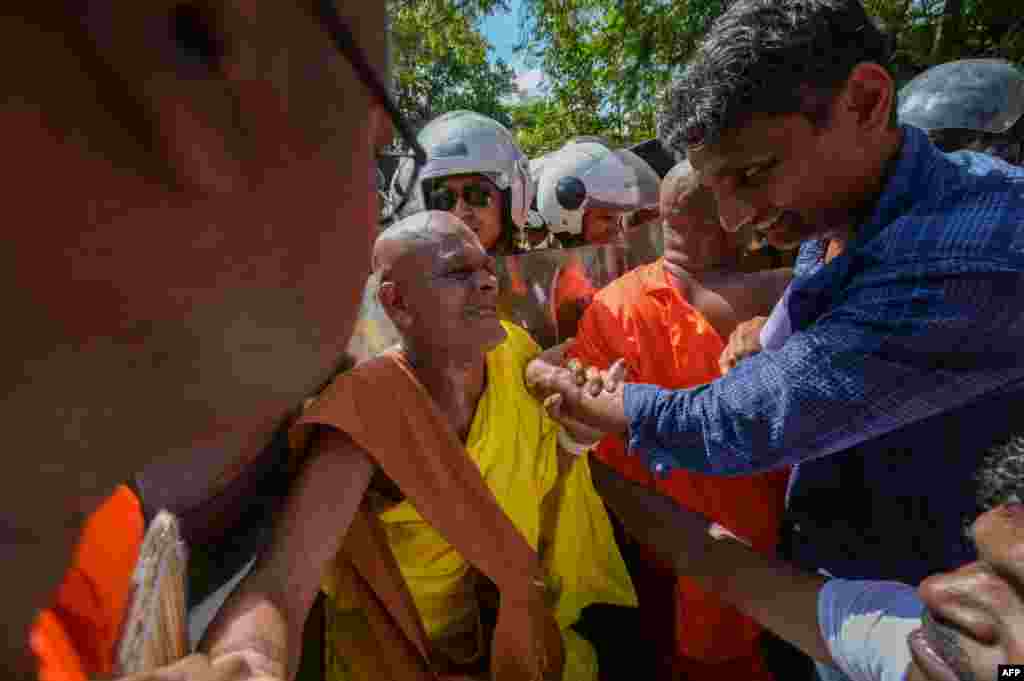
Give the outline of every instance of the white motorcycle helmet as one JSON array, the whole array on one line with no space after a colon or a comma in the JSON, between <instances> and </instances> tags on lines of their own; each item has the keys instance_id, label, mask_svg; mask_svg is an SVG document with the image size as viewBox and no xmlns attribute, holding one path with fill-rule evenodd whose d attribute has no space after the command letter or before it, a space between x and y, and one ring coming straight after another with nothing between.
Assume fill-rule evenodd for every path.
<instances>
[{"instance_id":1,"label":"white motorcycle helmet","mask_svg":"<svg viewBox=\"0 0 1024 681\"><path fill-rule=\"evenodd\" d=\"M613 151L604 145L592 142L571 142L550 157L545 159L543 172L538 183L537 207L552 232L574 236L582 235L584 213L589 208L608 208L626 213L657 207L661 180L653 168L633 152L626 150Z\"/></svg>"},{"instance_id":2,"label":"white motorcycle helmet","mask_svg":"<svg viewBox=\"0 0 1024 681\"><path fill-rule=\"evenodd\" d=\"M529 208L534 196L534 189L529 173L529 160L517 145L511 132L497 121L471 111L457 110L442 115L427 124L416 137L427 153L427 161L421 170L416 186L410 189L413 193L401 218L427 208L424 186L437 179L455 175L480 174L489 178L506 196L506 222L510 221L515 228L522 229L527 223ZM391 187L391 198L396 204L407 184L413 167L412 159L405 159L395 173Z\"/></svg>"}]
</instances>

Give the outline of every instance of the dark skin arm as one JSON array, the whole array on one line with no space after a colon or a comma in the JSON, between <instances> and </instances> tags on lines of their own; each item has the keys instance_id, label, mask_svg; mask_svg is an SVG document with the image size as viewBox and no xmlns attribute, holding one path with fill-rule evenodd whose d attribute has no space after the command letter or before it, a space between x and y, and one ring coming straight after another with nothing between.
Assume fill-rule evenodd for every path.
<instances>
[{"instance_id":1,"label":"dark skin arm","mask_svg":"<svg viewBox=\"0 0 1024 681\"><path fill-rule=\"evenodd\" d=\"M331 430L323 434L310 461L306 463L275 526L271 545L222 608L208 630L199 648L214 662L242 658L253 672L253 678L284 681L294 678L299 662L303 626L327 569L337 553L370 483L374 468L368 456L343 433Z\"/></svg>"},{"instance_id":2,"label":"dark skin arm","mask_svg":"<svg viewBox=\"0 0 1024 681\"><path fill-rule=\"evenodd\" d=\"M716 539L709 532L710 522L705 518L676 504L673 500L627 480L599 461L591 459L590 464L595 487L605 502L621 521L627 532L640 541L654 548L678 575L693 579L705 590L718 596L815 659L827 663L833 661L821 635L817 617L817 598L826 578L802 572L780 560L757 553L739 541L726 535Z\"/></svg>"}]
</instances>

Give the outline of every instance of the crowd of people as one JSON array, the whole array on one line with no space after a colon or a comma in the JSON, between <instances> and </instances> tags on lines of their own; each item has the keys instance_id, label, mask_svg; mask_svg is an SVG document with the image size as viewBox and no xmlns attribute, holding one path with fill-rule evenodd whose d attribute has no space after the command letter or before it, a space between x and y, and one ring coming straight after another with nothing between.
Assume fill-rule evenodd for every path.
<instances>
[{"instance_id":1,"label":"crowd of people","mask_svg":"<svg viewBox=\"0 0 1024 681\"><path fill-rule=\"evenodd\" d=\"M11 91L3 111L10 139L9 301L16 312L6 402L15 443L0 501L6 603L1 666L10 678L44 681L292 681L299 671L311 611L323 608L323 677L335 681L685 680L968 681L995 677L998 665L1024 662L1024 434L1017 419L1024 405L1024 74L998 59L937 65L897 92L888 64L892 45L858 0L736 0L715 23L663 97L659 146L676 160L670 169L598 137L580 137L531 162L506 127L473 111L450 111L414 133L389 95L387 4L324 0L313 7L113 3L81 11L45 2L0 22ZM186 537L213 556L265 520L251 564L190 653L141 671L125 667L124 637L169 635L127 624L140 591L155 493L135 476L149 465L189 478L184 461L215 461L223 473L182 520ZM527 251L623 245L632 230L659 230L664 253L599 289L585 281L572 337L547 349L500 312L499 270ZM370 360L355 362L345 353L368 277L401 342ZM377 155L398 133L410 154L395 169L383 211L376 191ZM751 267L751 242L794 253L794 267ZM30 74L13 57L42 54Z\"/></svg>"}]
</instances>

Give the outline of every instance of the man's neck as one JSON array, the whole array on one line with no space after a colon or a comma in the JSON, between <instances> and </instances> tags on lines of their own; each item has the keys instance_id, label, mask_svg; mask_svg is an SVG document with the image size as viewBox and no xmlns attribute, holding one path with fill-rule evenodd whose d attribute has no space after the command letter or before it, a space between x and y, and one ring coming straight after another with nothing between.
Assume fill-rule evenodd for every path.
<instances>
[{"instance_id":1,"label":"man's neck","mask_svg":"<svg viewBox=\"0 0 1024 681\"><path fill-rule=\"evenodd\" d=\"M461 437L465 437L480 398L486 386L486 356L482 353L472 357L459 357L443 351L430 349L407 341L403 346L403 352L418 378L431 396L446 414Z\"/></svg>"},{"instance_id":2,"label":"man's neck","mask_svg":"<svg viewBox=\"0 0 1024 681\"><path fill-rule=\"evenodd\" d=\"M880 144L880 154L865 174L867 178L859 195L862 199L845 211L845 219L842 219L842 210L839 219L834 220L836 224L849 224L849 234L854 237L861 224L871 219L891 174L900 156L905 136L901 128L887 132Z\"/></svg>"},{"instance_id":3,"label":"man's neck","mask_svg":"<svg viewBox=\"0 0 1024 681\"><path fill-rule=\"evenodd\" d=\"M664 258L664 267L669 276L669 280L680 292L684 297L688 298L690 290L694 287L713 288L721 283L734 281L737 276L742 274L739 267L739 260L722 262L704 266L694 266L683 259L676 258L668 251Z\"/></svg>"}]
</instances>

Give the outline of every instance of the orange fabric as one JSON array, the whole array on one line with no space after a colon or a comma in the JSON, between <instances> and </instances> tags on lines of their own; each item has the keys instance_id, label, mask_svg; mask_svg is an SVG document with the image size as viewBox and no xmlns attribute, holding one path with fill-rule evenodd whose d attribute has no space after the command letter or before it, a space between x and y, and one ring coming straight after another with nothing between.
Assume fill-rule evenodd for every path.
<instances>
[{"instance_id":1,"label":"orange fabric","mask_svg":"<svg viewBox=\"0 0 1024 681\"><path fill-rule=\"evenodd\" d=\"M684 299L665 273L662 259L652 264L635 269L601 290L581 320L576 340L568 355L604 369L621 356L627 363L632 381L679 389L708 383L720 375L717 361L725 345L708 321ZM676 471L666 480L655 479L637 455L628 455L621 437L607 437L598 446L595 455L628 478L654 488L696 511L701 512L752 543L756 549L767 552L775 550L789 471L741 477L719 477ZM755 622L683 577L677 581L677 655L707 663L757 656L757 638L761 630Z\"/></svg>"},{"instance_id":2,"label":"orange fabric","mask_svg":"<svg viewBox=\"0 0 1024 681\"><path fill-rule=\"evenodd\" d=\"M31 646L39 662L39 681L76 681L90 675L109 675L114 673L115 650L131 593L131 580L140 551L144 533L144 523L140 501L125 485L120 487L87 519L70 567L57 593L55 604L40 615L31 634Z\"/></svg>"},{"instance_id":3,"label":"orange fabric","mask_svg":"<svg viewBox=\"0 0 1024 681\"><path fill-rule=\"evenodd\" d=\"M502 595L491 651L492 670L512 672L494 677L511 678L540 669L542 651L546 651L549 664L561 665L561 636L553 616L540 599L523 597L535 589L531 582L544 576L536 553L501 508L448 421L400 354L386 353L339 376L307 409L291 431L293 449L300 452L314 425L327 425L344 432L379 464L428 523L438 530L461 555L495 583ZM431 657L425 631L376 515L364 507L347 533L342 552L347 560L336 561L351 584L348 562L370 587L360 605L369 612L371 624L375 623L381 652L396 669L396 679L423 679L430 678ZM517 659L515 653L529 648L539 655L533 659ZM408 656L418 649L421 660ZM400 631L407 640L393 639Z\"/></svg>"},{"instance_id":4,"label":"orange fabric","mask_svg":"<svg viewBox=\"0 0 1024 681\"><path fill-rule=\"evenodd\" d=\"M697 681L703 679L722 681L736 679L764 679L769 680L773 678L766 666L762 654L758 653L747 657L735 658L719 662L703 662L689 658L678 658L674 661L673 678L682 681Z\"/></svg>"}]
</instances>

